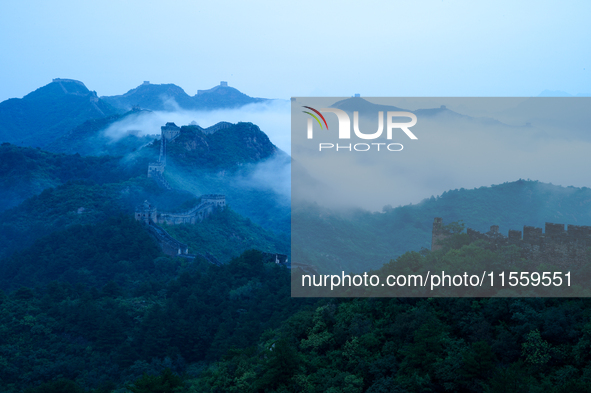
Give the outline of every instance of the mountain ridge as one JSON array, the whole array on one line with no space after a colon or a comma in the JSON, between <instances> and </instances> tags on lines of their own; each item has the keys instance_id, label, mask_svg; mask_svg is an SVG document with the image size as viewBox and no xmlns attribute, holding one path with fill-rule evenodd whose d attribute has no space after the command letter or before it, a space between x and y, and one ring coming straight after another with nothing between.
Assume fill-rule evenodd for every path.
<instances>
[{"instance_id":1,"label":"mountain ridge","mask_svg":"<svg viewBox=\"0 0 591 393\"><path fill-rule=\"evenodd\" d=\"M154 84L147 81L137 87L121 95L109 96L103 96L100 98L115 106L128 110L136 106L155 111L183 109L186 110L205 110L227 108L235 108L249 104L265 102L269 99L251 97L241 92L235 88L228 86L226 82L222 82L218 85L208 90L198 90L197 94L193 96L188 95L182 88L174 84Z\"/></svg>"},{"instance_id":2,"label":"mountain ridge","mask_svg":"<svg viewBox=\"0 0 591 393\"><path fill-rule=\"evenodd\" d=\"M207 90L200 90L193 96L188 95L181 87L173 84L151 84L147 82L121 95L99 97L96 91L89 90L83 82L73 79L55 78L49 84L42 86L20 98L11 98L0 102L0 141L27 146L47 148L55 148L56 141L69 134L77 127L90 120L96 120L121 115L131 111L148 110L154 111L207 110L237 108L245 105L272 101L268 99L251 97L224 83ZM66 151L62 147L60 151Z\"/></svg>"},{"instance_id":3,"label":"mountain ridge","mask_svg":"<svg viewBox=\"0 0 591 393\"><path fill-rule=\"evenodd\" d=\"M118 110L97 96L96 92L88 90L82 82L74 80L56 78L50 83L37 89L20 99L14 98L0 102L0 141L4 142L24 144L35 147L43 147L52 141L86 120L100 118L116 114Z\"/></svg>"}]
</instances>

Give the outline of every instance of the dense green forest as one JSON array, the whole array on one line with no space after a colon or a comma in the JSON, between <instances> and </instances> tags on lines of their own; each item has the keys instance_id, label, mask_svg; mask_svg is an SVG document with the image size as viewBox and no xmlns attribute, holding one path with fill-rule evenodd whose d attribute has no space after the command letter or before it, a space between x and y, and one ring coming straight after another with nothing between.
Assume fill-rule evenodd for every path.
<instances>
[{"instance_id":1,"label":"dense green forest","mask_svg":"<svg viewBox=\"0 0 591 393\"><path fill-rule=\"evenodd\" d=\"M110 281L100 285L62 281L41 282L0 294L0 363L0 380L6 392L18 391L28 387L33 392L117 391L148 392L176 391L181 392L454 392L582 392L591 390L591 310L588 299L512 298L385 298L299 299L290 297L289 272L284 266L266 262L259 251L248 251L220 267L199 260L169 259L142 242L146 233L136 232L136 249L112 244L130 228L104 242L109 257L87 273ZM463 233L440 251L404 254L397 262L407 262L408 258L442 258L460 264L464 253L491 253L480 243L467 243ZM90 269L83 259L70 259L82 268ZM107 266L114 268L116 278L109 276ZM123 220L117 226L136 224ZM508 254L499 249L499 258ZM115 261L127 257L128 262Z\"/></svg>"},{"instance_id":2,"label":"dense green forest","mask_svg":"<svg viewBox=\"0 0 591 393\"><path fill-rule=\"evenodd\" d=\"M200 260L172 259L161 255L144 231L128 234L135 222L124 224L124 220L117 225L121 231L95 247L111 250L107 253L94 253L100 259L86 258L74 249L75 254L47 256L44 270L27 279L31 286L0 293L0 391L21 391L27 387L34 387L53 380L68 379L83 388L120 387L147 374L157 374L168 367L176 373L197 371L213 360L218 359L232 347L241 348L253 346L263 332L278 325L306 303L289 298L289 274L284 266L265 262L261 252L249 251L219 267ZM64 275L57 281L45 282L52 277L50 269L60 262L95 280L87 283L79 277ZM113 226L104 225L90 231L114 230ZM40 252L36 256L43 257L43 251L32 248L30 253ZM84 241L93 234L83 234L79 240ZM122 239L135 242L131 244L121 244ZM96 233L98 238L106 233Z\"/></svg>"},{"instance_id":3,"label":"dense green forest","mask_svg":"<svg viewBox=\"0 0 591 393\"><path fill-rule=\"evenodd\" d=\"M300 311L275 330L263 335L257 346L235 351L188 384L195 391L222 392L445 392L583 392L591 390L591 364L589 360L591 328L588 299L519 299L497 298L473 299L444 298L434 299L364 299L328 300L318 303L314 309Z\"/></svg>"},{"instance_id":4,"label":"dense green forest","mask_svg":"<svg viewBox=\"0 0 591 393\"><path fill-rule=\"evenodd\" d=\"M28 199L18 206L0 213L0 257L11 255L15 251L29 246L37 239L58 230L62 230L72 225L97 223L110 217L125 213L131 216L136 205L148 198L155 203L160 203L164 208L173 206L195 196L189 193L162 190L151 180L144 178L134 178L120 183L107 183L99 184L86 180L70 181L54 188L48 188L39 194Z\"/></svg>"},{"instance_id":5,"label":"dense green forest","mask_svg":"<svg viewBox=\"0 0 591 393\"><path fill-rule=\"evenodd\" d=\"M95 157L83 157L78 154L67 155L50 153L39 149L20 147L3 142L0 146L0 211L4 210L17 205L26 199L48 188L58 186L72 180L84 180L99 183L116 183L144 173L148 162L146 158L140 157L122 162L120 157L105 156Z\"/></svg>"},{"instance_id":6,"label":"dense green forest","mask_svg":"<svg viewBox=\"0 0 591 393\"><path fill-rule=\"evenodd\" d=\"M222 262L227 262L233 257L237 257L244 251L252 247L264 252L290 254L290 238L285 234L277 234L266 230L253 223L249 218L242 217L230 208L226 208L200 223L193 225L185 225L163 226L173 237L187 244L190 250L203 250L212 254Z\"/></svg>"},{"instance_id":7,"label":"dense green forest","mask_svg":"<svg viewBox=\"0 0 591 393\"><path fill-rule=\"evenodd\" d=\"M313 307L304 308L282 323L280 327L261 335L257 346L236 350L210 367L202 374L185 382L186 391L222 392L464 392L591 392L591 301L587 298L501 298L329 298L318 301ZM483 242L470 243L465 233L458 233L447 239L442 250L405 253L379 270L387 272L394 266L411 270L445 261L451 266L466 266L466 262L495 258L507 264L513 256L513 247L509 246L493 251Z\"/></svg>"}]
</instances>

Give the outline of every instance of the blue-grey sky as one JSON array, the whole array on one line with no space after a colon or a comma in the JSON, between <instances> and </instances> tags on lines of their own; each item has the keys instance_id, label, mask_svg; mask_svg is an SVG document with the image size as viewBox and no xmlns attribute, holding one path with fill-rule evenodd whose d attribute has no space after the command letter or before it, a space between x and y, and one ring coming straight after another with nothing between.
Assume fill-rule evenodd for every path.
<instances>
[{"instance_id":1,"label":"blue-grey sky","mask_svg":"<svg viewBox=\"0 0 591 393\"><path fill-rule=\"evenodd\" d=\"M280 2L276 1L84 1L62 0L45 1L1 0L0 8L0 100L22 96L58 77L78 79L100 95L121 94L147 80L153 83L176 83L191 95L217 84L222 80L252 96L279 98L314 95L347 96L357 93L367 96L534 96L545 90L560 90L574 95L591 92L591 23L591 1L323 1Z\"/></svg>"}]
</instances>

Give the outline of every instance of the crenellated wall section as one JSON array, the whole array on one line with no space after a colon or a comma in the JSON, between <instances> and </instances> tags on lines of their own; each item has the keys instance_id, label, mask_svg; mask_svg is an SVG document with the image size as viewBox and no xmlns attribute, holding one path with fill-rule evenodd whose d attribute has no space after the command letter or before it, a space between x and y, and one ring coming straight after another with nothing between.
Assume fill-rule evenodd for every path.
<instances>
[{"instance_id":1,"label":"crenellated wall section","mask_svg":"<svg viewBox=\"0 0 591 393\"><path fill-rule=\"evenodd\" d=\"M467 233L471 242L482 240L488 243L490 249L498 249L505 246L516 245L521 249L524 258L559 266L578 266L588 263L589 253L591 245L591 226L570 225L551 223L545 223L545 229L531 226L524 226L523 231L509 229L507 237L500 233L498 225L491 226L489 232L483 233L468 228ZM432 251L442 248L438 243L449 235L443 231L443 223L441 218L435 218L433 226L432 239Z\"/></svg>"}]
</instances>

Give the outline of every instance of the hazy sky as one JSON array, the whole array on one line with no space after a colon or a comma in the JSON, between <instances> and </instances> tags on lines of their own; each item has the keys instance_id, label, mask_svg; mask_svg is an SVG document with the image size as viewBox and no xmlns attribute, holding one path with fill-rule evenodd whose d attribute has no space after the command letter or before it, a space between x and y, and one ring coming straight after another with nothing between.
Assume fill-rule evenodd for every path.
<instances>
[{"instance_id":1,"label":"hazy sky","mask_svg":"<svg viewBox=\"0 0 591 393\"><path fill-rule=\"evenodd\" d=\"M100 95L121 94L147 80L153 83L176 83L192 96L199 89L211 88L222 80L252 96L279 98L314 95L347 96L357 93L367 96L536 96L544 90L560 90L572 94L591 93L591 26L589 22L591 1L374 1L299 1L295 2L263 1L43 1L1 0L0 8L0 100L22 96L58 77L78 79Z\"/></svg>"}]
</instances>

